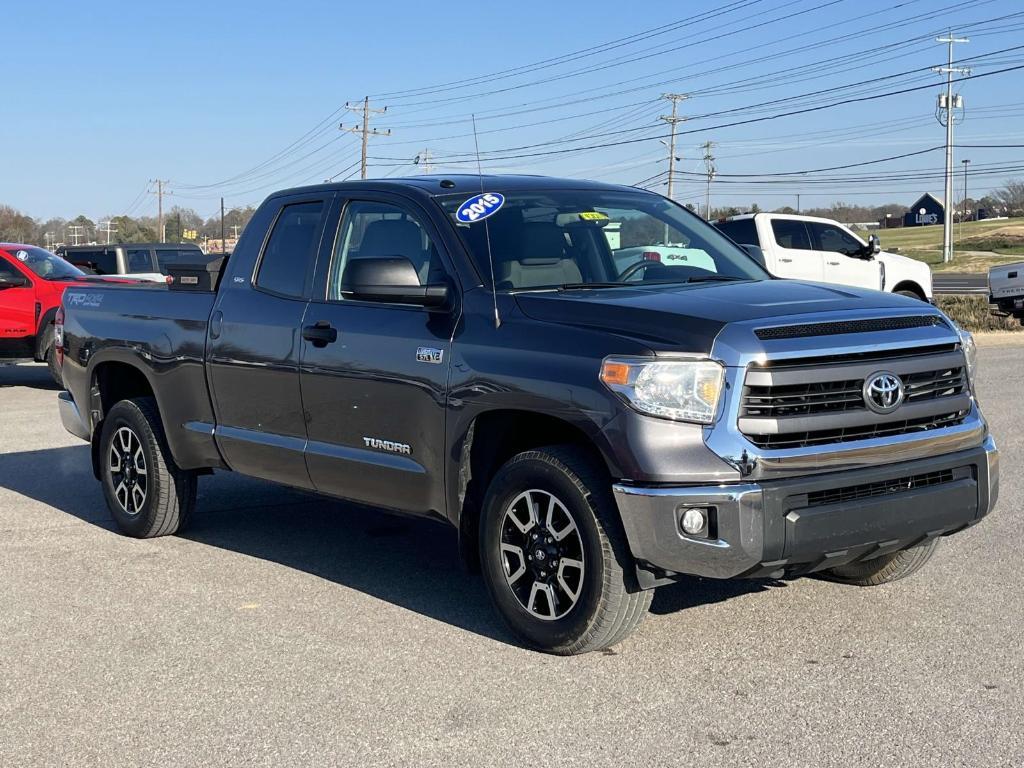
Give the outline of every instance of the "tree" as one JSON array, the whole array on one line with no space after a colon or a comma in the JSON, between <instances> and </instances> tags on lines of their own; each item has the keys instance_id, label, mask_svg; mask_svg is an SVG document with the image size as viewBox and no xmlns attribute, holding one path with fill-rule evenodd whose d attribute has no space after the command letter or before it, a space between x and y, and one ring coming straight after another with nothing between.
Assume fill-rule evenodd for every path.
<instances>
[{"instance_id":1,"label":"tree","mask_svg":"<svg viewBox=\"0 0 1024 768\"><path fill-rule=\"evenodd\" d=\"M200 230L203 226L204 222L198 213L192 209L175 206L165 215L165 241L170 242L181 242L185 239L183 234L187 230Z\"/></svg>"},{"instance_id":2,"label":"tree","mask_svg":"<svg viewBox=\"0 0 1024 768\"><path fill-rule=\"evenodd\" d=\"M238 226L239 236L254 214L256 209L250 206L243 208L233 208L225 212L224 223L224 231L227 238L234 238L234 226ZM200 231L200 235L219 240L221 236L221 223L219 213L206 220Z\"/></svg>"},{"instance_id":3,"label":"tree","mask_svg":"<svg viewBox=\"0 0 1024 768\"><path fill-rule=\"evenodd\" d=\"M123 215L106 217L111 221L111 227L115 230L112 235L113 242L122 243L152 242L157 239L155 229L146 226L142 221Z\"/></svg>"},{"instance_id":4,"label":"tree","mask_svg":"<svg viewBox=\"0 0 1024 768\"><path fill-rule=\"evenodd\" d=\"M1024 179L1010 179L1004 187L994 192L994 197L1004 206L1008 209L1007 212L1009 216L1017 216L1024 215Z\"/></svg>"},{"instance_id":5,"label":"tree","mask_svg":"<svg viewBox=\"0 0 1024 768\"><path fill-rule=\"evenodd\" d=\"M35 240L36 230L36 222L30 217L7 205L0 205L0 242L27 243Z\"/></svg>"},{"instance_id":6,"label":"tree","mask_svg":"<svg viewBox=\"0 0 1024 768\"><path fill-rule=\"evenodd\" d=\"M751 206L749 210L750 213L754 213L754 214L762 212L761 211L761 209L756 202L751 205Z\"/></svg>"},{"instance_id":7,"label":"tree","mask_svg":"<svg viewBox=\"0 0 1024 768\"><path fill-rule=\"evenodd\" d=\"M68 222L67 226L68 230L67 237L72 243L86 243L95 238L96 229L95 224L92 220L81 214ZM77 237L74 235L77 231Z\"/></svg>"}]
</instances>

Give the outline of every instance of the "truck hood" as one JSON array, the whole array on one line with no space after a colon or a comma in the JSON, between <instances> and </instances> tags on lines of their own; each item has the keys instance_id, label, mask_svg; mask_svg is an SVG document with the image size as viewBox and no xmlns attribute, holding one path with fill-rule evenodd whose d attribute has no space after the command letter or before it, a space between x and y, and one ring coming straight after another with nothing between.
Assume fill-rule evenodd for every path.
<instances>
[{"instance_id":1,"label":"truck hood","mask_svg":"<svg viewBox=\"0 0 1024 768\"><path fill-rule=\"evenodd\" d=\"M653 348L671 348L697 352L709 352L715 337L727 323L742 321L870 309L919 309L923 314L935 311L917 300L878 291L790 280L765 280L745 282L643 287L530 292L516 293L516 299L522 313L536 320L598 329L643 341Z\"/></svg>"}]
</instances>

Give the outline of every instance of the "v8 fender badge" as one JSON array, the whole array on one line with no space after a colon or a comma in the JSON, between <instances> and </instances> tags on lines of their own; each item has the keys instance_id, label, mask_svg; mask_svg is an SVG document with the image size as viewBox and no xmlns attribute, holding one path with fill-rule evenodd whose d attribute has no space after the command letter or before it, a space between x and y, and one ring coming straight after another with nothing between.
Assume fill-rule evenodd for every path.
<instances>
[{"instance_id":1,"label":"v8 fender badge","mask_svg":"<svg viewBox=\"0 0 1024 768\"><path fill-rule=\"evenodd\" d=\"M443 359L443 350L434 348L424 347L419 347L416 351L416 358L417 362L436 364L442 363Z\"/></svg>"},{"instance_id":2,"label":"v8 fender badge","mask_svg":"<svg viewBox=\"0 0 1024 768\"><path fill-rule=\"evenodd\" d=\"M505 200L503 195L499 193L482 193L467 200L458 207L456 214L456 220L461 223L468 224L483 220L497 212L503 205Z\"/></svg>"},{"instance_id":3,"label":"v8 fender badge","mask_svg":"<svg viewBox=\"0 0 1024 768\"><path fill-rule=\"evenodd\" d=\"M411 455L412 451L410 445L372 437L363 437L364 443L366 447L405 455Z\"/></svg>"}]
</instances>

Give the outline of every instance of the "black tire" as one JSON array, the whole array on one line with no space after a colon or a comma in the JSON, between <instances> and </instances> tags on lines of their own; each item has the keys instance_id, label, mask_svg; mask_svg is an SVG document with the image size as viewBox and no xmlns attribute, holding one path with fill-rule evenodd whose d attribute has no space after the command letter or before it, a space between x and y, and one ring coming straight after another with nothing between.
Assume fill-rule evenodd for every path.
<instances>
[{"instance_id":1,"label":"black tire","mask_svg":"<svg viewBox=\"0 0 1024 768\"><path fill-rule=\"evenodd\" d=\"M911 290L900 290L893 292L897 295L903 296L915 299L919 301L923 301L924 300L921 295Z\"/></svg>"},{"instance_id":2,"label":"black tire","mask_svg":"<svg viewBox=\"0 0 1024 768\"><path fill-rule=\"evenodd\" d=\"M58 363L56 351L54 347L54 330L52 325L49 325L45 331L41 347L43 355L43 360L47 365L49 373L54 382L61 388L64 388L61 365Z\"/></svg>"},{"instance_id":3,"label":"black tire","mask_svg":"<svg viewBox=\"0 0 1024 768\"><path fill-rule=\"evenodd\" d=\"M196 493L196 473L180 470L171 456L155 401L151 397L119 401L112 407L103 422L99 451L103 489L108 507L118 528L127 535L138 538L149 538L173 534L184 527L195 505ZM116 471L115 458L122 471ZM118 451L113 452L116 439Z\"/></svg>"},{"instance_id":4,"label":"black tire","mask_svg":"<svg viewBox=\"0 0 1024 768\"><path fill-rule=\"evenodd\" d=\"M911 548L869 560L840 566L824 571L823 575L832 581L859 586L876 586L896 581L912 574L921 568L931 559L939 540L935 538Z\"/></svg>"},{"instance_id":5,"label":"black tire","mask_svg":"<svg viewBox=\"0 0 1024 768\"><path fill-rule=\"evenodd\" d=\"M558 655L573 655L610 647L627 637L642 621L652 603L653 591L641 591L636 582L635 568L611 493L610 480L597 461L575 446L553 446L521 453L508 460L493 477L484 500L480 529L480 547L482 570L487 588L499 615L516 635L532 647ZM556 498L560 520L553 525L542 512L543 524L526 521L531 527L523 531L510 516L517 503L539 508L526 493L540 493L539 499ZM523 575L513 584L521 555L531 550L539 555L529 564L522 558ZM509 556L504 548L513 545L510 535L523 537L519 555ZM564 560L557 572L551 571L544 580L538 564L543 560L557 565ZM543 585L553 597L533 602L533 591ZM547 539L551 553L540 557L546 532L550 530L559 540ZM566 573L562 571L569 562L582 562L582 569ZM533 544L529 538L534 530L541 532L541 540ZM523 600L527 585L531 589L529 599ZM566 551L577 547L578 554Z\"/></svg>"}]
</instances>

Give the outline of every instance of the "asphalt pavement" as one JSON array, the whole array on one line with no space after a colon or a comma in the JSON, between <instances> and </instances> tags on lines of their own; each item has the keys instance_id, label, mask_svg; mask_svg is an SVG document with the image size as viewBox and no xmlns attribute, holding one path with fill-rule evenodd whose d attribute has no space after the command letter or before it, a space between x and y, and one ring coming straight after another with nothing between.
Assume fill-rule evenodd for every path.
<instances>
[{"instance_id":1,"label":"asphalt pavement","mask_svg":"<svg viewBox=\"0 0 1024 768\"><path fill-rule=\"evenodd\" d=\"M980 294L989 295L987 273L933 273L933 292L937 294Z\"/></svg>"},{"instance_id":2,"label":"asphalt pavement","mask_svg":"<svg viewBox=\"0 0 1024 768\"><path fill-rule=\"evenodd\" d=\"M867 590L815 580L714 582L692 579L657 592L651 617L614 651L560 659L520 649L492 615L481 581L460 571L452 532L436 524L393 517L227 474L202 479L194 524L181 536L139 542L116 534L89 466L88 447L63 432L44 366L0 368L0 766L562 766L1023 766L1024 762L1024 587L1021 559L1024 438L1021 380L1024 346L983 347L978 391L1003 455L999 508L981 524L945 542L925 570L899 583Z\"/></svg>"}]
</instances>

